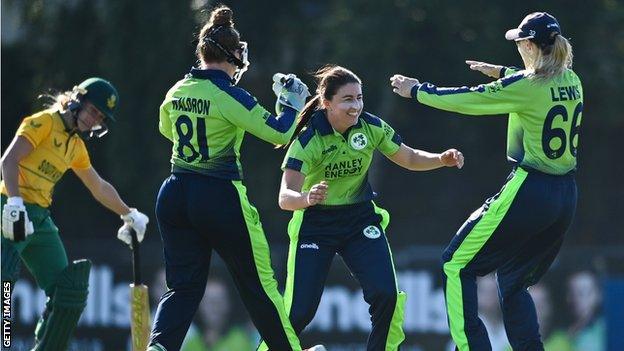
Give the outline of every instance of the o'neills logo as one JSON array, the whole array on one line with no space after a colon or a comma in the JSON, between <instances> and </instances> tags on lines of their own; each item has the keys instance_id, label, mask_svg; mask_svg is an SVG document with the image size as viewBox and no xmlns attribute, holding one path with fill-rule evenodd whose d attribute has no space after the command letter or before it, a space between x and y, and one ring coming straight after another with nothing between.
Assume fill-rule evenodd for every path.
<instances>
[{"instance_id":1,"label":"o'neills logo","mask_svg":"<svg viewBox=\"0 0 624 351\"><path fill-rule=\"evenodd\" d=\"M318 250L319 248L317 244L315 243L304 243L300 245L300 249L313 249Z\"/></svg>"}]
</instances>

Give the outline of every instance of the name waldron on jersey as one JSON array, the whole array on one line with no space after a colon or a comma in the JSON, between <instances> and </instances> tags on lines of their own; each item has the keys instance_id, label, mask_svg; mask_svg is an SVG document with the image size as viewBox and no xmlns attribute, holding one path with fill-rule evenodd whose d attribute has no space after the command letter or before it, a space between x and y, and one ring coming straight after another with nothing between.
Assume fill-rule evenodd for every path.
<instances>
[{"instance_id":1,"label":"name waldron on jersey","mask_svg":"<svg viewBox=\"0 0 624 351\"><path fill-rule=\"evenodd\" d=\"M557 87L558 88L551 87L550 90L551 94L551 98L553 102L558 101L564 101L582 99L578 84L573 86Z\"/></svg>"},{"instance_id":2,"label":"name waldron on jersey","mask_svg":"<svg viewBox=\"0 0 624 351\"><path fill-rule=\"evenodd\" d=\"M361 174L362 168L362 158L359 158L347 161L343 161L336 163L329 163L325 168L325 178L327 179L345 177Z\"/></svg>"},{"instance_id":3,"label":"name waldron on jersey","mask_svg":"<svg viewBox=\"0 0 624 351\"><path fill-rule=\"evenodd\" d=\"M200 99L189 97L184 97L180 98L176 98L172 99L172 103L173 109L180 111L189 112L206 115L208 114L210 105L210 101L204 99Z\"/></svg>"}]
</instances>

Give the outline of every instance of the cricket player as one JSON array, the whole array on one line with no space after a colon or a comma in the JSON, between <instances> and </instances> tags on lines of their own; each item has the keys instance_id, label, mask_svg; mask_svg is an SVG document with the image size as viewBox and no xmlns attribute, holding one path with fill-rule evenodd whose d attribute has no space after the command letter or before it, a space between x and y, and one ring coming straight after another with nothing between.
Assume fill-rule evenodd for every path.
<instances>
[{"instance_id":1,"label":"cricket player","mask_svg":"<svg viewBox=\"0 0 624 351\"><path fill-rule=\"evenodd\" d=\"M2 204L2 280L16 282L22 260L40 288L44 290L47 297L45 309L36 327L34 350L65 350L87 301L90 261L85 259L69 262L57 228L50 215L53 188L70 167L98 201L112 211L120 215L124 225L119 229L118 238L129 245L131 240L128 228L134 228L140 241L144 238L148 217L135 209L128 207L111 184L100 177L92 165L83 139L99 138L108 130L105 123L115 120L114 114L119 98L117 91L109 82L100 78L89 78L71 90L56 96L52 106L23 120L14 138L2 158L2 181L0 185Z\"/></svg>"},{"instance_id":2,"label":"cricket player","mask_svg":"<svg viewBox=\"0 0 624 351\"><path fill-rule=\"evenodd\" d=\"M160 300L151 334L150 351L179 349L203 295L207 280L212 250L216 251L225 262L255 326L273 351L302 350L299 341L288 319L271 265L269 247L256 209L247 198L240 160L240 149L244 134L248 132L270 143L285 144L293 134L298 111L302 109L309 94L306 86L296 76L288 76L288 90L278 81L275 86L282 111L276 116L267 111L245 90L235 85L248 66L246 42L240 42L240 35L233 25L233 11L225 5L212 10L210 18L199 33L197 51L200 67L191 69L190 73L169 90L160 108L160 132L172 142L172 174L163 182L157 199L156 214L163 245L168 290Z\"/></svg>"},{"instance_id":3,"label":"cricket player","mask_svg":"<svg viewBox=\"0 0 624 351\"><path fill-rule=\"evenodd\" d=\"M466 61L470 68L499 79L488 84L471 87L441 88L429 83L422 83L417 79L396 75L390 80L397 94L436 108L472 115L497 115L509 113L507 157L513 165L513 169L501 191L489 199L469 217L453 238L443 255L444 288L451 334L459 350L491 350L486 329L477 314L476 278L496 270L505 328L513 350L543 350L534 304L526 288L536 283L548 269L557 254L574 215L577 199L577 192L574 174L577 166L577 152L583 107L583 91L580 79L572 69L572 47L564 36L557 20L550 14L541 11L527 15L518 27L506 32L506 40L514 40L525 67L521 70L474 61Z\"/></svg>"},{"instance_id":4,"label":"cricket player","mask_svg":"<svg viewBox=\"0 0 624 351\"><path fill-rule=\"evenodd\" d=\"M286 308L296 333L300 333L312 320L318 307L329 268L335 255L339 254L363 288L364 298L370 307L372 329L368 341L367 350L397 350L405 337L402 327L406 294L398 290L391 252L386 235L389 213L372 202L375 196L367 177L375 149L397 164L409 170L425 171L445 167L462 167L464 162L462 153L452 148L440 154L413 149L402 143L401 138L385 121L363 110L362 82L352 71L339 66L326 66L316 73L319 82L316 96L306 105L282 165L283 174L278 203L282 209L293 211L293 216L288 226L290 240L285 297Z\"/></svg>"}]
</instances>

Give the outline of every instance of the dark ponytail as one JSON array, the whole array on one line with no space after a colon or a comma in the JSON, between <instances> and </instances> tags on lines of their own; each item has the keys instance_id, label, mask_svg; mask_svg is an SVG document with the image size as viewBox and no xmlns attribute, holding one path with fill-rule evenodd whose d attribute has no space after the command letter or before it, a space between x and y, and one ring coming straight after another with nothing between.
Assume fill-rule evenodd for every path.
<instances>
[{"instance_id":1,"label":"dark ponytail","mask_svg":"<svg viewBox=\"0 0 624 351\"><path fill-rule=\"evenodd\" d=\"M283 148L288 148L306 126L314 113L322 108L322 99L331 100L340 88L345 85L351 83L362 84L359 77L349 70L343 67L335 65L326 65L315 72L314 76L318 81L318 85L315 96L307 102L298 118L294 133L289 142Z\"/></svg>"},{"instance_id":2,"label":"dark ponytail","mask_svg":"<svg viewBox=\"0 0 624 351\"><path fill-rule=\"evenodd\" d=\"M307 102L302 111L298 117L296 127L293 135L287 144L283 145L283 148L288 149L293 142L299 135L304 128L309 122L313 114L320 109L320 95L317 94L311 99ZM277 147L282 147L281 145Z\"/></svg>"}]
</instances>

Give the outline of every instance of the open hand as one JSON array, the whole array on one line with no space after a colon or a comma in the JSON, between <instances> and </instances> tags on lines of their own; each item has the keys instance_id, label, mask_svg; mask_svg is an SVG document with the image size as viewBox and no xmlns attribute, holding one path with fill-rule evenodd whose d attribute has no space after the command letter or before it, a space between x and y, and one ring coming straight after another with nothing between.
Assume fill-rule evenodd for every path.
<instances>
[{"instance_id":1,"label":"open hand","mask_svg":"<svg viewBox=\"0 0 624 351\"><path fill-rule=\"evenodd\" d=\"M496 79L500 78L500 73L503 66L491 64L483 62L470 60L466 60L465 63L469 66L471 70L479 71L485 75Z\"/></svg>"},{"instance_id":2,"label":"open hand","mask_svg":"<svg viewBox=\"0 0 624 351\"><path fill-rule=\"evenodd\" d=\"M397 74L396 74L390 78L391 85L393 88L393 92L403 97L407 98L411 98L411 91L413 87L420 84L419 79L412 78Z\"/></svg>"}]
</instances>

